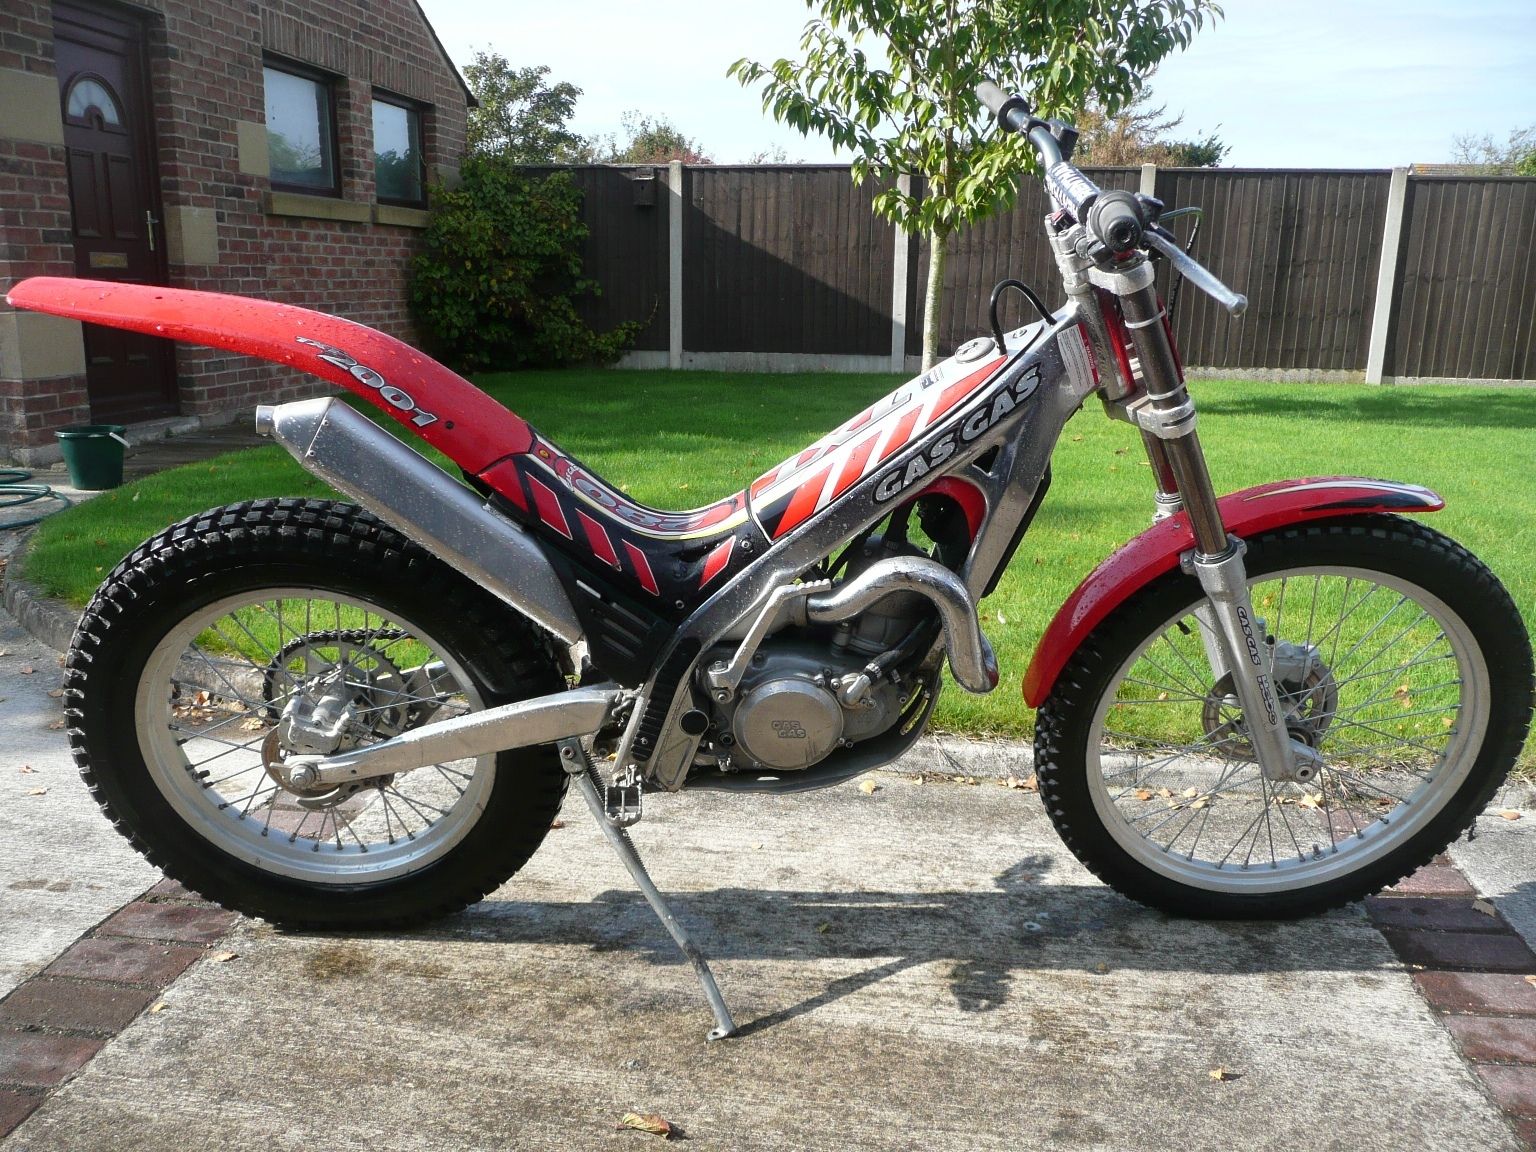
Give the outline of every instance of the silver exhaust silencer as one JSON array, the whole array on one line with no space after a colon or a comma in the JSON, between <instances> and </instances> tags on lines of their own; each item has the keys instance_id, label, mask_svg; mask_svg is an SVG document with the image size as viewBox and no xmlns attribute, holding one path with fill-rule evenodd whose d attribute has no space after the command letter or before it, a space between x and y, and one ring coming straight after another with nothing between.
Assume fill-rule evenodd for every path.
<instances>
[{"instance_id":1,"label":"silver exhaust silencer","mask_svg":"<svg viewBox=\"0 0 1536 1152\"><path fill-rule=\"evenodd\" d=\"M567 594L539 547L522 529L486 505L478 495L350 407L334 398L320 398L257 408L256 431L277 440L305 468L565 642L574 645L582 636L581 626Z\"/></svg>"}]
</instances>

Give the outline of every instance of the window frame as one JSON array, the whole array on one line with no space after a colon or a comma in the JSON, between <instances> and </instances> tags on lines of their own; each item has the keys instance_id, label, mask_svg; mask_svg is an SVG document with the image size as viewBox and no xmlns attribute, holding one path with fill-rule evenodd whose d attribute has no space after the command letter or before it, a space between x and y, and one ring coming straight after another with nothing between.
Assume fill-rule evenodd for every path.
<instances>
[{"instance_id":1,"label":"window frame","mask_svg":"<svg viewBox=\"0 0 1536 1152\"><path fill-rule=\"evenodd\" d=\"M325 91L328 120L320 125L328 140L329 160L332 182L330 188L280 180L273 176L270 154L267 165L270 187L275 191L340 199L343 195L340 153L338 103L339 78L333 74L303 63L263 53L262 63L263 69L264 118L266 114L266 95L265 72L270 70L314 83ZM270 133L270 121L264 125Z\"/></svg>"},{"instance_id":2,"label":"window frame","mask_svg":"<svg viewBox=\"0 0 1536 1152\"><path fill-rule=\"evenodd\" d=\"M390 206L425 209L428 202L428 191L426 145L426 116L429 109L420 103L384 90L375 89L372 94L372 104L383 104L402 110L407 114L409 127L411 116L415 119L417 153L417 180L420 191L419 197L414 199L391 197L381 195L378 180L378 144L377 133L374 129L374 109L370 107L370 129L374 131L371 149L374 166L374 198L377 203Z\"/></svg>"}]
</instances>

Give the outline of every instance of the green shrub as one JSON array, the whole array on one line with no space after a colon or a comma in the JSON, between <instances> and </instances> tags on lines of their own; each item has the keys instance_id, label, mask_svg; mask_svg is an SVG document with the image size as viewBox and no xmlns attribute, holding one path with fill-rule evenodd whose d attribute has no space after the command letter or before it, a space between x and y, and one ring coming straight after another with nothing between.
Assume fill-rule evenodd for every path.
<instances>
[{"instance_id":1,"label":"green shrub","mask_svg":"<svg viewBox=\"0 0 1536 1152\"><path fill-rule=\"evenodd\" d=\"M642 323L625 323L606 333L595 333L578 317L574 301L582 295L599 292L597 284L581 277L580 245L589 232L581 220L581 194L564 172L537 177L498 157L477 156L466 159L457 188L434 188L431 220L425 234L425 250L414 260L410 302L424 338L432 352L459 371L554 366L614 359L632 342Z\"/></svg>"}]
</instances>

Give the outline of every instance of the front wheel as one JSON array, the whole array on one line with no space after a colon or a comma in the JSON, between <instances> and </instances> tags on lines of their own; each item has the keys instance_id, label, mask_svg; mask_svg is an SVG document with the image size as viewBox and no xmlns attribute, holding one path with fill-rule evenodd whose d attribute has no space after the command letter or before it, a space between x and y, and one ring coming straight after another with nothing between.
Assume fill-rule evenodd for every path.
<instances>
[{"instance_id":1,"label":"front wheel","mask_svg":"<svg viewBox=\"0 0 1536 1152\"><path fill-rule=\"evenodd\" d=\"M1246 561L1254 613L1290 736L1319 752L1323 766L1308 783L1267 780L1253 755L1231 679L1223 670L1202 591L1193 577L1172 571L1126 601L1094 630L1063 671L1037 719L1036 751L1040 792L1066 845L1099 877L1133 899L1176 914L1218 918L1274 918L1309 914L1361 898L1421 866L1465 829L1487 802L1519 755L1532 711L1532 657L1524 626L1507 592L1483 564L1453 541L1415 522L1375 515L1281 529L1249 539Z\"/></svg>"}]
</instances>

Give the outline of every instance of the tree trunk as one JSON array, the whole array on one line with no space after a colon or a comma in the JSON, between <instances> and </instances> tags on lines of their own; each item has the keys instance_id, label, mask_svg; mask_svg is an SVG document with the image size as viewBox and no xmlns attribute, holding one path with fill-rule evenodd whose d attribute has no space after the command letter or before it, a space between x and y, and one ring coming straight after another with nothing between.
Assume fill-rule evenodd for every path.
<instances>
[{"instance_id":1,"label":"tree trunk","mask_svg":"<svg viewBox=\"0 0 1536 1152\"><path fill-rule=\"evenodd\" d=\"M925 294L923 336L922 370L927 371L938 361L939 327L940 322L939 307L942 295L943 280L951 236L951 229L937 224L930 235L930 260Z\"/></svg>"}]
</instances>

